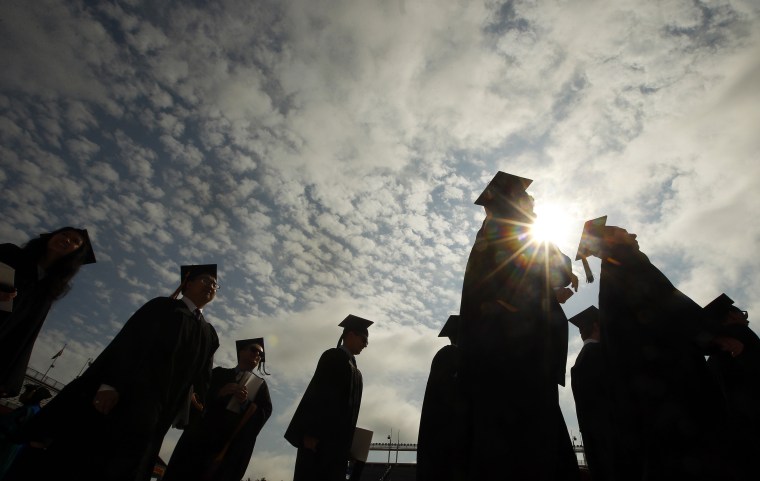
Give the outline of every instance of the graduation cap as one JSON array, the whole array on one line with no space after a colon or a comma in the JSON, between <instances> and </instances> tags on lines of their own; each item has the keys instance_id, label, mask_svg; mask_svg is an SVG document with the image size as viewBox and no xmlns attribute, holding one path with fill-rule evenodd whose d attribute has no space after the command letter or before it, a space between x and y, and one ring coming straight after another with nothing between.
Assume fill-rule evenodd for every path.
<instances>
[{"instance_id":1,"label":"graduation cap","mask_svg":"<svg viewBox=\"0 0 760 481\"><path fill-rule=\"evenodd\" d=\"M364 336L368 338L368 329L374 322L360 317L350 314L338 325L344 328L344 331L351 331Z\"/></svg>"},{"instance_id":2,"label":"graduation cap","mask_svg":"<svg viewBox=\"0 0 760 481\"><path fill-rule=\"evenodd\" d=\"M722 318L730 311L741 312L740 309L733 305L734 301L724 293L706 305L703 309L708 312L709 315L716 318Z\"/></svg>"},{"instance_id":3,"label":"graduation cap","mask_svg":"<svg viewBox=\"0 0 760 481\"><path fill-rule=\"evenodd\" d=\"M486 206L491 205L497 198L505 196L510 197L513 192L525 192L533 181L529 179L498 171L474 203L477 205Z\"/></svg>"},{"instance_id":4,"label":"graduation cap","mask_svg":"<svg viewBox=\"0 0 760 481\"><path fill-rule=\"evenodd\" d=\"M603 229L606 225L607 216L606 215L585 222L578 249L575 260L581 260L584 268L587 282L589 283L593 282L594 278L587 260L588 256L598 253L600 237Z\"/></svg>"},{"instance_id":5,"label":"graduation cap","mask_svg":"<svg viewBox=\"0 0 760 481\"><path fill-rule=\"evenodd\" d=\"M262 349L260 360L262 363L265 359L264 340L263 336L259 338L255 338L235 341L236 347L236 351L238 352L248 347L253 344L258 344Z\"/></svg>"},{"instance_id":6,"label":"graduation cap","mask_svg":"<svg viewBox=\"0 0 760 481\"><path fill-rule=\"evenodd\" d=\"M594 306L591 306L572 317L567 320L577 327L582 331L591 327L594 323L599 321L599 312L598 308Z\"/></svg>"},{"instance_id":7,"label":"graduation cap","mask_svg":"<svg viewBox=\"0 0 760 481\"><path fill-rule=\"evenodd\" d=\"M204 265L189 265L181 266L181 279L183 283L194 278L207 274L217 279L217 264L206 264Z\"/></svg>"},{"instance_id":8,"label":"graduation cap","mask_svg":"<svg viewBox=\"0 0 760 481\"><path fill-rule=\"evenodd\" d=\"M460 315L450 315L438 336L439 337L449 337L455 342L458 336L460 320Z\"/></svg>"},{"instance_id":9,"label":"graduation cap","mask_svg":"<svg viewBox=\"0 0 760 481\"><path fill-rule=\"evenodd\" d=\"M83 247L85 250L83 265L96 263L94 252L90 238L87 229L74 229L81 234L84 240L84 244Z\"/></svg>"}]
</instances>

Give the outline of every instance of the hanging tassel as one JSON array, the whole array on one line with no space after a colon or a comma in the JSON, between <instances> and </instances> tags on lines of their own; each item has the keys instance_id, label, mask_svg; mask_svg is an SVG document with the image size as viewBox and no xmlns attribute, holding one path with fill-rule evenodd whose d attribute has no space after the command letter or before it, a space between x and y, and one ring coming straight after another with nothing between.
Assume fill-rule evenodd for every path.
<instances>
[{"instance_id":1,"label":"hanging tassel","mask_svg":"<svg viewBox=\"0 0 760 481\"><path fill-rule=\"evenodd\" d=\"M586 277L586 282L591 284L594 280L594 278L588 262L586 257L581 257L581 259Z\"/></svg>"}]
</instances>

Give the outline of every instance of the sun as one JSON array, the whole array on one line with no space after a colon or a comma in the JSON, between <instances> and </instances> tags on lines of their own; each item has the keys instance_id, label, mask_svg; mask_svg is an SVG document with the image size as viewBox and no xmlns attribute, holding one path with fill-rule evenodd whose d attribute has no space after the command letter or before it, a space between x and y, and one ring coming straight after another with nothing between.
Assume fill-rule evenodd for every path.
<instances>
[{"instance_id":1,"label":"sun","mask_svg":"<svg viewBox=\"0 0 760 481\"><path fill-rule=\"evenodd\" d=\"M535 210L536 214L536 219L531 228L530 233L532 239L538 242L546 242L560 245L566 243L572 230L571 220L563 208L557 205L548 204L541 206L536 206Z\"/></svg>"}]
</instances>

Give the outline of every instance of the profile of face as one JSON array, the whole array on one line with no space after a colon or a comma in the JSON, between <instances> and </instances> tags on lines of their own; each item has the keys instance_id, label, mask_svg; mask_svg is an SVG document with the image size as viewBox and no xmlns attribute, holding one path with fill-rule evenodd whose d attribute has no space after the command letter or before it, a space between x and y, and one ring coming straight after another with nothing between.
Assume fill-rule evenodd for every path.
<instances>
[{"instance_id":1,"label":"profile of face","mask_svg":"<svg viewBox=\"0 0 760 481\"><path fill-rule=\"evenodd\" d=\"M219 286L215 277L209 274L205 274L188 279L183 289L183 295L188 298L200 309L214 299Z\"/></svg>"},{"instance_id":2,"label":"profile of face","mask_svg":"<svg viewBox=\"0 0 760 481\"><path fill-rule=\"evenodd\" d=\"M523 222L533 222L536 216L534 210L534 198L525 192L521 191L512 194L508 197L499 194L495 196L489 204L484 206L488 217L506 218Z\"/></svg>"},{"instance_id":3,"label":"profile of face","mask_svg":"<svg viewBox=\"0 0 760 481\"><path fill-rule=\"evenodd\" d=\"M353 331L347 331L344 337L343 341L344 345L349 352L354 355L360 354L362 350L368 346L368 338L362 334L357 333Z\"/></svg>"},{"instance_id":4,"label":"profile of face","mask_svg":"<svg viewBox=\"0 0 760 481\"><path fill-rule=\"evenodd\" d=\"M252 344L249 344L238 352L238 361L241 368L250 371L257 367L261 361L264 351L262 346L256 343Z\"/></svg>"},{"instance_id":5,"label":"profile of face","mask_svg":"<svg viewBox=\"0 0 760 481\"><path fill-rule=\"evenodd\" d=\"M603 233L603 244L608 247L621 246L630 246L637 250L639 247L636 234L629 233L626 229L614 226L605 226Z\"/></svg>"},{"instance_id":6,"label":"profile of face","mask_svg":"<svg viewBox=\"0 0 760 481\"><path fill-rule=\"evenodd\" d=\"M46 245L47 251L47 256L50 261L54 261L74 252L79 249L84 245L85 241L84 237L78 232L74 230L64 230L56 233L49 238Z\"/></svg>"}]
</instances>

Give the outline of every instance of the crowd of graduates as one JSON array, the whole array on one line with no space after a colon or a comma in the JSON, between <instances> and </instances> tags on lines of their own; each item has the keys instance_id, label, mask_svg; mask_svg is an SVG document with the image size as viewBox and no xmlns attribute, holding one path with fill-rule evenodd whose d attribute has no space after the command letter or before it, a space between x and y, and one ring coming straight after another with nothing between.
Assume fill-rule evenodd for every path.
<instances>
[{"instance_id":1,"label":"crowd of graduates","mask_svg":"<svg viewBox=\"0 0 760 481\"><path fill-rule=\"evenodd\" d=\"M485 208L486 218L472 248L464 278L460 315L450 317L441 333L452 341L434 357L423 404L418 442L417 481L513 479L551 481L590 479L594 481L760 480L760 373L760 339L748 328L748 317L725 293L703 308L677 289L638 248L637 236L619 227L606 225L606 216L585 222L576 259L582 261L588 283L594 280L586 257L601 258L598 307L591 306L568 320L579 328L584 344L571 371L571 381L588 467L581 472L559 406L558 385L564 385L569 323L560 306L579 288L568 258L552 245L533 241L528 233L535 217L532 198L526 191L532 180L499 172L476 202Z\"/></svg>"},{"instance_id":2,"label":"crowd of graduates","mask_svg":"<svg viewBox=\"0 0 760 481\"><path fill-rule=\"evenodd\" d=\"M533 181L499 171L476 201L487 213L471 251L464 275L460 313L449 318L440 334L452 341L433 358L419 424L417 481L497 480L576 481L584 476L596 481L724 480L739 481L760 479L754 460L760 452L760 339L748 328L748 316L724 293L703 309L676 288L639 249L636 236L619 227L606 225L606 216L585 222L576 260L581 260L589 283L594 280L586 258L601 258L599 302L568 320L561 306L580 287L570 259L553 244L532 240L533 199L526 191ZM238 340L236 367L213 366L220 339L202 312L219 290L216 264L181 266L179 287L171 296L154 298L138 309L90 366L40 410L38 395L2 434L3 447L9 448L0 477L7 480L66 479L121 481L145 481L150 478L165 436L171 426L184 430L164 473L164 480L240 481L248 466L258 435L273 411L266 379L264 338ZM355 359L368 345L370 320L348 314L337 346L325 351L284 435L297 450L294 481L342 481L361 478L362 462L348 464L362 396L362 376ZM12 285L0 285L0 398L19 395L34 342L54 301L65 295L79 267L96 261L87 230L65 227L32 240L23 247L0 245L0 262L15 275ZM581 472L559 404L559 385L564 385L568 347L568 322L578 327L585 344L571 370L571 382L589 470Z\"/></svg>"},{"instance_id":3,"label":"crowd of graduates","mask_svg":"<svg viewBox=\"0 0 760 481\"><path fill-rule=\"evenodd\" d=\"M264 338L236 340L237 367L214 366L213 356L220 344L215 328L204 318L203 309L214 300L219 286L216 264L180 266L180 286L171 296L153 298L137 310L89 367L41 409L41 395L51 396L45 387L35 386L37 395L21 408L5 416L0 441L0 479L11 481L56 479L145 481L151 478L165 436L171 426L184 430L163 473L163 480L240 481L249 464L257 437L273 410L266 380ZM10 244L0 245L0 259L5 275L12 274L12 282L0 282L0 397L18 396L34 343L54 301L64 296L80 267L96 260L87 230L67 227L39 236L21 247ZM350 314L339 325L344 329L337 346L325 352L284 437L298 449L295 480L345 479L347 461L361 401L362 379L354 358L368 345L368 328L373 322Z\"/></svg>"}]
</instances>

